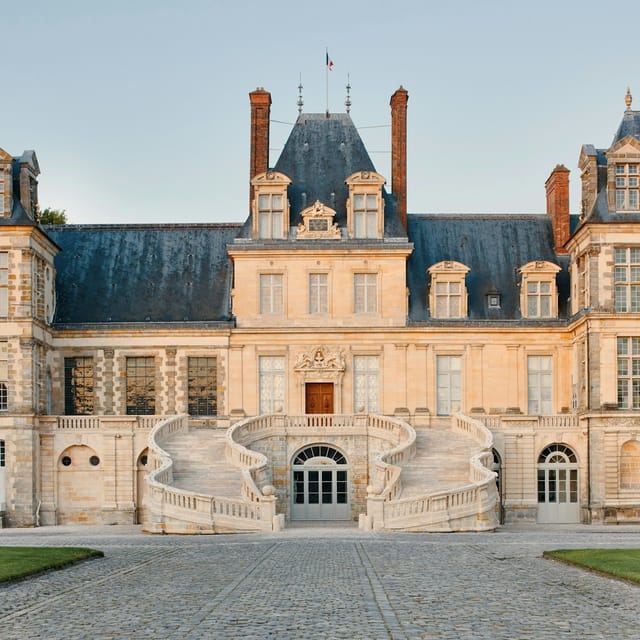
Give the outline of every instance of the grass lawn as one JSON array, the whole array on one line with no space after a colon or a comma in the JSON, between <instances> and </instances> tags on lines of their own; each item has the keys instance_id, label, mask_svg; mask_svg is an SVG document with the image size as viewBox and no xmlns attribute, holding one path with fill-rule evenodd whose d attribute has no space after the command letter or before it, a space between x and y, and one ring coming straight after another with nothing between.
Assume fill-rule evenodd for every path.
<instances>
[{"instance_id":1,"label":"grass lawn","mask_svg":"<svg viewBox=\"0 0 640 640\"><path fill-rule=\"evenodd\" d=\"M60 568L85 559L105 556L102 551L84 548L62 547L0 547L0 582L18 579L52 569Z\"/></svg>"},{"instance_id":2,"label":"grass lawn","mask_svg":"<svg viewBox=\"0 0 640 640\"><path fill-rule=\"evenodd\" d=\"M628 580L640 584L640 549L580 549L578 550L563 550L545 551L542 556L563 561L580 567L584 567L611 576Z\"/></svg>"}]
</instances>

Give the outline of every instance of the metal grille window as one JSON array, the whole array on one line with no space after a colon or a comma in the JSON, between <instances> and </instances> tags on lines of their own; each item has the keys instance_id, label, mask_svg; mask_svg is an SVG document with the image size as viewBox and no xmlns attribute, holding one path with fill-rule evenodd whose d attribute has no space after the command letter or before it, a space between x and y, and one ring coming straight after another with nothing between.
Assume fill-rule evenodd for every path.
<instances>
[{"instance_id":1,"label":"metal grille window","mask_svg":"<svg viewBox=\"0 0 640 640\"><path fill-rule=\"evenodd\" d=\"M281 194L260 194L258 197L258 236L262 239L275 239L283 237L283 226L284 196Z\"/></svg>"},{"instance_id":2,"label":"metal grille window","mask_svg":"<svg viewBox=\"0 0 640 640\"><path fill-rule=\"evenodd\" d=\"M378 235L377 223L378 217L378 199L376 194L356 194L353 196L354 216L354 236L357 238L376 238Z\"/></svg>"},{"instance_id":3,"label":"metal grille window","mask_svg":"<svg viewBox=\"0 0 640 640\"><path fill-rule=\"evenodd\" d=\"M126 358L126 411L127 415L153 415L155 412L155 358L152 356L148 357L130 357Z\"/></svg>"},{"instance_id":4,"label":"metal grille window","mask_svg":"<svg viewBox=\"0 0 640 640\"><path fill-rule=\"evenodd\" d=\"M622 409L640 409L640 338L636 337L619 337L617 340L617 385L618 407Z\"/></svg>"},{"instance_id":5,"label":"metal grille window","mask_svg":"<svg viewBox=\"0 0 640 640\"><path fill-rule=\"evenodd\" d=\"M260 274L259 281L259 294L260 314L278 315L283 313L283 274Z\"/></svg>"},{"instance_id":6,"label":"metal grille window","mask_svg":"<svg viewBox=\"0 0 640 640\"><path fill-rule=\"evenodd\" d=\"M217 361L215 357L188 357L188 411L190 415L197 416L212 416L217 414Z\"/></svg>"},{"instance_id":7,"label":"metal grille window","mask_svg":"<svg viewBox=\"0 0 640 640\"><path fill-rule=\"evenodd\" d=\"M616 312L640 312L640 248L621 248L619 247L615 249L614 258L614 303Z\"/></svg>"},{"instance_id":8,"label":"metal grille window","mask_svg":"<svg viewBox=\"0 0 640 640\"><path fill-rule=\"evenodd\" d=\"M8 317L8 286L9 264L9 256L8 252L0 252L0 317Z\"/></svg>"},{"instance_id":9,"label":"metal grille window","mask_svg":"<svg viewBox=\"0 0 640 640\"><path fill-rule=\"evenodd\" d=\"M65 397L65 415L84 415L93 414L94 410L94 362L92 357L81 356L79 357L64 358Z\"/></svg>"},{"instance_id":10,"label":"metal grille window","mask_svg":"<svg viewBox=\"0 0 640 640\"><path fill-rule=\"evenodd\" d=\"M378 308L377 299L377 273L356 273L354 276L354 313L376 313Z\"/></svg>"},{"instance_id":11,"label":"metal grille window","mask_svg":"<svg viewBox=\"0 0 640 640\"><path fill-rule=\"evenodd\" d=\"M8 341L1 341L0 344L0 411L7 411L8 409Z\"/></svg>"},{"instance_id":12,"label":"metal grille window","mask_svg":"<svg viewBox=\"0 0 640 640\"><path fill-rule=\"evenodd\" d=\"M616 210L622 210L637 211L639 208L639 179L638 164L632 163L618 163L615 167L615 204Z\"/></svg>"},{"instance_id":13,"label":"metal grille window","mask_svg":"<svg viewBox=\"0 0 640 640\"><path fill-rule=\"evenodd\" d=\"M309 314L326 314L328 311L328 275L325 273L313 273L309 275Z\"/></svg>"},{"instance_id":14,"label":"metal grille window","mask_svg":"<svg viewBox=\"0 0 640 640\"><path fill-rule=\"evenodd\" d=\"M528 281L526 285L527 289L527 317L532 318L547 318L552 316L552 283L548 281Z\"/></svg>"},{"instance_id":15,"label":"metal grille window","mask_svg":"<svg viewBox=\"0 0 640 640\"><path fill-rule=\"evenodd\" d=\"M285 389L285 358L281 356L259 356L259 399L260 405L259 409L261 414L270 414L280 412L284 409Z\"/></svg>"},{"instance_id":16,"label":"metal grille window","mask_svg":"<svg viewBox=\"0 0 640 640\"><path fill-rule=\"evenodd\" d=\"M0 468L6 467L5 466L6 462L5 455L5 442L4 440L0 440Z\"/></svg>"},{"instance_id":17,"label":"metal grille window","mask_svg":"<svg viewBox=\"0 0 640 640\"><path fill-rule=\"evenodd\" d=\"M379 412L380 374L379 356L363 355L361 356L354 356L353 366L354 370L354 407L357 412L374 413Z\"/></svg>"}]
</instances>

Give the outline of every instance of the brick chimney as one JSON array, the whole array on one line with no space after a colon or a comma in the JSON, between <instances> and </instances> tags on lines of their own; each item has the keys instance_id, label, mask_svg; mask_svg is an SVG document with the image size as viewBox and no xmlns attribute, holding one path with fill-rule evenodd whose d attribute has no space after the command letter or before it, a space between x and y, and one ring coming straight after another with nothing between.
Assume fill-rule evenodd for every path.
<instances>
[{"instance_id":1,"label":"brick chimney","mask_svg":"<svg viewBox=\"0 0 640 640\"><path fill-rule=\"evenodd\" d=\"M398 214L406 232L407 226L407 156L406 145L408 91L401 86L392 96L390 100L391 112L391 169L392 193L396 196Z\"/></svg>"},{"instance_id":2,"label":"brick chimney","mask_svg":"<svg viewBox=\"0 0 640 640\"><path fill-rule=\"evenodd\" d=\"M269 125L270 117L271 95L263 87L259 87L249 94L251 107L250 160L250 180L260 173L266 172L269 167ZM253 186L250 186L250 203L253 199Z\"/></svg>"},{"instance_id":3,"label":"brick chimney","mask_svg":"<svg viewBox=\"0 0 640 640\"><path fill-rule=\"evenodd\" d=\"M554 238L555 252L558 254L566 254L567 252L564 245L570 237L569 198L569 176L570 172L563 164L558 164L551 173L545 184L547 208L547 213L551 216Z\"/></svg>"}]
</instances>

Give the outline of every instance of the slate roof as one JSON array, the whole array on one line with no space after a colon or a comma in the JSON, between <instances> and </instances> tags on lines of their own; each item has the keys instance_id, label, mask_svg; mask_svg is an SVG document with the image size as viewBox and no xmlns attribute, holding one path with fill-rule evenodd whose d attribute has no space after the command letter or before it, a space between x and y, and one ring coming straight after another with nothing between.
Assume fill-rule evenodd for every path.
<instances>
[{"instance_id":1,"label":"slate roof","mask_svg":"<svg viewBox=\"0 0 640 640\"><path fill-rule=\"evenodd\" d=\"M336 210L335 222L341 227L345 227L347 222L346 205L349 190L344 180L357 171L376 171L375 167L353 122L348 114L310 114L304 113L299 115L284 146L280 156L273 169L284 174L293 181L288 188L288 196L290 203L290 226L296 226L301 220L300 212L318 200ZM407 237L398 216L395 196L382 189L385 205L385 237ZM249 237L251 230L249 220L243 230L242 237Z\"/></svg>"},{"instance_id":2,"label":"slate roof","mask_svg":"<svg viewBox=\"0 0 640 640\"><path fill-rule=\"evenodd\" d=\"M468 292L468 320L521 320L519 283L520 279L519 268L534 260L546 260L563 268L556 278L559 294L559 318L566 318L569 289L568 257L555 255L550 215L479 215L409 214L408 219L408 235L415 248L407 263L407 285L409 289L409 319L413 322L432 322L427 307L429 277L426 270L436 263L447 260L458 261L471 268L465 279ZM486 296L491 290L501 293L501 309L492 311L488 308Z\"/></svg>"},{"instance_id":3,"label":"slate roof","mask_svg":"<svg viewBox=\"0 0 640 640\"><path fill-rule=\"evenodd\" d=\"M630 135L640 140L640 111L633 111L628 109L624 112L622 120L615 134L612 142L612 146L619 141Z\"/></svg>"},{"instance_id":4,"label":"slate roof","mask_svg":"<svg viewBox=\"0 0 640 640\"><path fill-rule=\"evenodd\" d=\"M57 298L54 324L153 322L217 322L230 320L230 296L232 267L225 249L242 227L236 224L170 225L70 225L45 227L45 232L63 249L55 259Z\"/></svg>"}]
</instances>

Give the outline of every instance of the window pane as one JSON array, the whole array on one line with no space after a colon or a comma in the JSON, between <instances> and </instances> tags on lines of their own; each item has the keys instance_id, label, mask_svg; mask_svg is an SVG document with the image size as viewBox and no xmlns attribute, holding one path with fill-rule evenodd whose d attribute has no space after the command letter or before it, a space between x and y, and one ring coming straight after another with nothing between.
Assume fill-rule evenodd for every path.
<instances>
[{"instance_id":1,"label":"window pane","mask_svg":"<svg viewBox=\"0 0 640 640\"><path fill-rule=\"evenodd\" d=\"M188 414L196 416L205 416L216 415L217 411L217 361L215 357L188 357Z\"/></svg>"},{"instance_id":2,"label":"window pane","mask_svg":"<svg viewBox=\"0 0 640 640\"><path fill-rule=\"evenodd\" d=\"M365 209L365 199L364 195L356 194L354 196L354 210L359 211L361 211Z\"/></svg>"},{"instance_id":3,"label":"window pane","mask_svg":"<svg viewBox=\"0 0 640 640\"><path fill-rule=\"evenodd\" d=\"M260 195L258 199L258 205L259 211L263 211L271 209L270 208L270 199L269 195Z\"/></svg>"},{"instance_id":4,"label":"window pane","mask_svg":"<svg viewBox=\"0 0 640 640\"><path fill-rule=\"evenodd\" d=\"M130 357L126 359L126 413L129 415L153 415L155 412L155 357Z\"/></svg>"},{"instance_id":5,"label":"window pane","mask_svg":"<svg viewBox=\"0 0 640 640\"><path fill-rule=\"evenodd\" d=\"M271 198L271 206L272 210L277 211L282 211L283 209L283 196L281 195L274 194Z\"/></svg>"},{"instance_id":6,"label":"window pane","mask_svg":"<svg viewBox=\"0 0 640 640\"><path fill-rule=\"evenodd\" d=\"M377 196L374 194L369 194L366 198L367 209L370 211L375 210L373 211L377 211Z\"/></svg>"},{"instance_id":7,"label":"window pane","mask_svg":"<svg viewBox=\"0 0 640 640\"><path fill-rule=\"evenodd\" d=\"M64 359L65 397L65 415L83 415L92 414L94 410L94 365L92 357L72 357Z\"/></svg>"}]
</instances>

